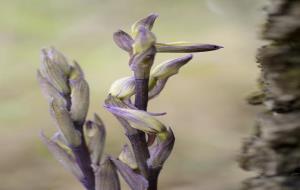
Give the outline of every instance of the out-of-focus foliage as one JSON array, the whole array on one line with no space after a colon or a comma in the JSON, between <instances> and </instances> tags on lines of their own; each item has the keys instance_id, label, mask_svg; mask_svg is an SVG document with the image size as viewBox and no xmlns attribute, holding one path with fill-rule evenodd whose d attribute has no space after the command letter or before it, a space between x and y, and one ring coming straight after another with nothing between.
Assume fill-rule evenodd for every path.
<instances>
[{"instance_id":1,"label":"out-of-focus foliage","mask_svg":"<svg viewBox=\"0 0 300 190\"><path fill-rule=\"evenodd\" d=\"M98 112L107 123L107 145L105 151L117 156L121 149L120 145L126 140L118 123L102 106L111 83L122 76L131 75L128 66L126 53L120 51L113 42L112 34L120 28L129 31L128 25L138 18L151 12L159 13L160 18L153 29L161 39L168 41L176 41L185 36L187 41L218 44L226 47L220 51L196 55L188 67L182 68L179 75L171 79L164 92L152 102L149 111L156 112L163 110L168 112L168 116L161 119L172 128L177 139L172 155L166 164L161 176L160 189L213 190L236 189L240 181L246 174L239 170L234 160L240 146L240 140L247 132L253 121L253 111L244 102L244 97L254 89L258 70L255 63L255 52L259 44L256 35L263 16L260 7L265 2L258 0L200 0L181 1L177 0L153 1L127 0L120 1L116 0L67 0L63 1L55 0L50 1L30 0L1 0L0 5L0 132L1 155L0 160L0 190L78 189L82 187L50 156L38 138L39 129L52 129L53 124L47 110L47 104L42 96L35 78L39 61L38 57L40 48L51 45L55 46L80 63L86 75L86 79L90 85L91 103L88 117L92 119L92 113ZM157 57L156 63L169 58L168 53Z\"/></svg>"}]
</instances>

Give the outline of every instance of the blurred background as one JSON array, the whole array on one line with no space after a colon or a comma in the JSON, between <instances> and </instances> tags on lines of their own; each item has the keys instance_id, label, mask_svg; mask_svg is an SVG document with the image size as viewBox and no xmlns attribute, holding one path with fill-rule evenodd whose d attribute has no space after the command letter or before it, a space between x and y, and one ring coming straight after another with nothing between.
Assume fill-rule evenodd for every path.
<instances>
[{"instance_id":1,"label":"blurred background","mask_svg":"<svg viewBox=\"0 0 300 190\"><path fill-rule=\"evenodd\" d=\"M170 79L163 93L150 103L149 112L168 112L161 119L167 125L172 127L177 137L175 147L162 172L159 183L159 190L236 190L242 180L251 174L240 170L235 160L241 145L242 138L249 135L257 109L247 105L244 98L255 89L259 70L255 61L255 51L262 43L259 39L259 30L264 18L262 6L265 2L260 0L148 0L53 0L49 1L35 0L0 0L0 7L0 175L0 190L81 190L80 184L53 159L39 139L39 132L43 129L50 135L55 128L48 113L48 105L42 96L36 80L36 71L39 66L39 52L42 47L53 45L71 59L77 60L82 66L91 90L91 102L89 117L96 111L106 123L108 135L105 153L117 155L122 145L126 140L121 127L112 115L105 111L102 106L110 85L114 80L131 74L128 65L128 55L117 47L112 40L112 33L119 29L129 30L132 23L154 11L160 15L153 29L157 36L159 42L186 41L217 44L226 47L218 51L197 54L193 60L181 70L180 74ZM157 56L156 63L182 55L161 54Z\"/></svg>"}]
</instances>

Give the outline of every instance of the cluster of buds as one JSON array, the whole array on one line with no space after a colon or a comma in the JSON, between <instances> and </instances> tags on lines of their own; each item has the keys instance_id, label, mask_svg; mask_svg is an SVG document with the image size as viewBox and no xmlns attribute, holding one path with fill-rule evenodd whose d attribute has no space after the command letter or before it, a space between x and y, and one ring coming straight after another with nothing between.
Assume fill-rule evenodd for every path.
<instances>
[{"instance_id":1,"label":"cluster of buds","mask_svg":"<svg viewBox=\"0 0 300 190\"><path fill-rule=\"evenodd\" d=\"M131 35L119 30L114 35L114 40L119 47L129 53L129 64L134 74L132 77L125 77L114 82L109 91L104 107L115 116L122 125L129 140L130 144L125 144L118 158L111 156L102 156L105 142L105 127L99 116L95 114L93 120L86 120L89 104L89 88L80 66L74 61L72 65L63 54L52 48L42 50L42 62L41 67L37 74L43 92L49 103L51 114L58 128L58 132L51 138L46 137L42 132L41 137L49 149L65 168L72 172L87 190L120 190L120 185L118 173L122 176L132 190L156 190L159 173L173 148L175 140L172 130L155 117L166 113L155 113L147 112L147 104L149 100L159 95L169 78L178 73L179 69L193 58L191 54L164 62L152 68L156 53L187 53L217 50L220 46L205 44L179 43L157 43L155 35L150 31L158 15L152 14L147 17L136 22L132 27ZM135 96L133 104L133 96Z\"/></svg>"}]
</instances>

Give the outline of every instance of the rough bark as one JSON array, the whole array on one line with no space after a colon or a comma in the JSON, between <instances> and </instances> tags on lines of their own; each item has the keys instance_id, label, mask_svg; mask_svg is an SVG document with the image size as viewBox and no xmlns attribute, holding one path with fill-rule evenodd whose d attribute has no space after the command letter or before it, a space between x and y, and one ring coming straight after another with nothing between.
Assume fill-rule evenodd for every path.
<instances>
[{"instance_id":1,"label":"rough bark","mask_svg":"<svg viewBox=\"0 0 300 190\"><path fill-rule=\"evenodd\" d=\"M243 169L258 172L258 176L253 178L248 179L242 184L241 190L296 190L300 189L300 106L300 0L271 0L269 5L266 9L267 13L266 23L262 33L262 38L269 41L268 44L260 49L257 56L258 62L261 69L261 75L259 80L261 93L250 98L250 103L263 105L265 109L257 118L254 134L245 140L239 160L240 165Z\"/></svg>"}]
</instances>

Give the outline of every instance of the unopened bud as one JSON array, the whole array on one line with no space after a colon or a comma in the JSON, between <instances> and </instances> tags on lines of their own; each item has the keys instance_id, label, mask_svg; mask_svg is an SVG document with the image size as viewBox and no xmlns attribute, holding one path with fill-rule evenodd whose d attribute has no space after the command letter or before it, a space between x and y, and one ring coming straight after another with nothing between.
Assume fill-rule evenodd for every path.
<instances>
[{"instance_id":1,"label":"unopened bud","mask_svg":"<svg viewBox=\"0 0 300 190\"><path fill-rule=\"evenodd\" d=\"M57 64L66 76L68 76L70 72L71 67L68 62L67 58L60 52L53 47L48 48L50 49L42 49L43 53L47 55L51 60L53 63Z\"/></svg>"},{"instance_id":2,"label":"unopened bud","mask_svg":"<svg viewBox=\"0 0 300 190\"><path fill-rule=\"evenodd\" d=\"M74 61L72 66L71 69L69 78L71 82L72 81L77 80L81 78L84 78L84 75L82 70L79 64L75 61Z\"/></svg>"},{"instance_id":3,"label":"unopened bud","mask_svg":"<svg viewBox=\"0 0 300 190\"><path fill-rule=\"evenodd\" d=\"M136 38L134 39L134 43L132 45L133 50L133 54L135 54L140 53L145 51L154 45L156 41L156 37L155 36L151 31L146 28L142 26L140 26L138 30L138 32Z\"/></svg>"},{"instance_id":4,"label":"unopened bud","mask_svg":"<svg viewBox=\"0 0 300 190\"><path fill-rule=\"evenodd\" d=\"M110 159L108 158L106 158L99 168L95 171L95 179L96 184L95 186L95 190L120 190L120 183L119 178L114 165Z\"/></svg>"},{"instance_id":5,"label":"unopened bud","mask_svg":"<svg viewBox=\"0 0 300 190\"><path fill-rule=\"evenodd\" d=\"M157 78L158 79L162 79L167 78L178 73L179 69L184 65L191 60L193 56L191 54L183 57L181 57L176 59L168 60L156 66L151 72L151 77Z\"/></svg>"},{"instance_id":6,"label":"unopened bud","mask_svg":"<svg viewBox=\"0 0 300 190\"><path fill-rule=\"evenodd\" d=\"M119 160L126 164L132 169L133 169L133 170L138 168L135 158L131 150L130 149L130 148L126 143L123 147L122 151L119 156Z\"/></svg>"},{"instance_id":7,"label":"unopened bud","mask_svg":"<svg viewBox=\"0 0 300 190\"><path fill-rule=\"evenodd\" d=\"M153 13L147 16L147 17L140 20L134 23L131 28L132 34L134 36L136 36L138 32L140 26L142 26L146 28L150 31L152 28L154 23L158 16L158 14Z\"/></svg>"},{"instance_id":8,"label":"unopened bud","mask_svg":"<svg viewBox=\"0 0 300 190\"><path fill-rule=\"evenodd\" d=\"M126 182L132 190L146 190L148 187L148 181L141 175L133 171L129 166L118 160L113 158L111 158L111 159L119 172L122 176Z\"/></svg>"},{"instance_id":9,"label":"unopened bud","mask_svg":"<svg viewBox=\"0 0 300 190\"><path fill-rule=\"evenodd\" d=\"M55 99L60 106L62 106L66 107L67 103L66 103L65 99L60 93L47 79L42 76L39 70L37 72L37 77L38 81L40 84L42 92L46 99L47 99L48 103L52 102L53 99Z\"/></svg>"},{"instance_id":10,"label":"unopened bud","mask_svg":"<svg viewBox=\"0 0 300 190\"><path fill-rule=\"evenodd\" d=\"M61 107L56 100L53 100L50 105L50 111L53 118L57 126L68 143L68 144L76 147L76 146L80 145L81 141L81 136L80 132L75 129L73 122L69 114L69 113L65 107Z\"/></svg>"},{"instance_id":11,"label":"unopened bud","mask_svg":"<svg viewBox=\"0 0 300 190\"><path fill-rule=\"evenodd\" d=\"M121 99L128 98L132 96L135 92L135 81L134 77L125 77L120 79L119 79L114 82L111 86L110 91L109 89L109 94L110 94L114 97Z\"/></svg>"},{"instance_id":12,"label":"unopened bud","mask_svg":"<svg viewBox=\"0 0 300 190\"><path fill-rule=\"evenodd\" d=\"M145 111L139 110L130 109L122 108L115 107L105 106L107 110L116 115L128 121L132 124L132 127L138 129L147 133L156 133L154 134L164 133L166 130L166 128L161 122Z\"/></svg>"},{"instance_id":13,"label":"unopened bud","mask_svg":"<svg viewBox=\"0 0 300 190\"><path fill-rule=\"evenodd\" d=\"M46 52L42 51L42 61L40 70L43 77L47 79L60 93L64 94L68 94L70 91L70 90L67 83L67 78L64 73L60 66L51 60Z\"/></svg>"},{"instance_id":14,"label":"unopened bud","mask_svg":"<svg viewBox=\"0 0 300 190\"><path fill-rule=\"evenodd\" d=\"M193 55L188 55L186 56L164 62L158 65L152 70L150 74L149 87L149 99L151 99L160 94L160 93L163 89L169 77L170 77L178 73L180 68L192 59Z\"/></svg>"},{"instance_id":15,"label":"unopened bud","mask_svg":"<svg viewBox=\"0 0 300 190\"><path fill-rule=\"evenodd\" d=\"M174 145L175 139L174 135L171 129L169 127L169 130L167 131L165 140L163 140L159 139L156 145L152 146L150 149L150 157L148 161L148 164L153 168L158 168L163 166L163 164L167 159L171 153Z\"/></svg>"},{"instance_id":16,"label":"unopened bud","mask_svg":"<svg viewBox=\"0 0 300 190\"><path fill-rule=\"evenodd\" d=\"M104 148L105 142L106 133L104 125L100 118L95 113L94 117L94 121L87 121L85 126L84 129L84 133L88 148L89 148L92 164L93 166L97 166L100 165L101 157L102 157Z\"/></svg>"},{"instance_id":17,"label":"unopened bud","mask_svg":"<svg viewBox=\"0 0 300 190\"><path fill-rule=\"evenodd\" d=\"M89 105L89 88L88 83L82 78L77 79L79 80L72 80L70 81L71 93L71 107L70 111L71 117L72 118L74 122L77 122L82 124L85 120L88 111Z\"/></svg>"},{"instance_id":18,"label":"unopened bud","mask_svg":"<svg viewBox=\"0 0 300 190\"><path fill-rule=\"evenodd\" d=\"M65 169L71 172L75 177L81 181L82 179L83 181L84 176L81 170L77 164L74 158L74 157L58 144L55 141L51 140L44 135L42 131L40 136L45 145L47 146L49 150L58 161L63 165Z\"/></svg>"}]
</instances>

